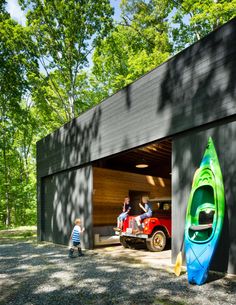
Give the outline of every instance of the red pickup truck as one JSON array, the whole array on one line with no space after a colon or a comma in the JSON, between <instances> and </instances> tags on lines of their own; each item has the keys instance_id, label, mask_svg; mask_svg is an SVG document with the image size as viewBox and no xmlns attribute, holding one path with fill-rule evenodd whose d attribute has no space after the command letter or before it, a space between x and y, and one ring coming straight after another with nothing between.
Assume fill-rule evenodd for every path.
<instances>
[{"instance_id":1,"label":"red pickup truck","mask_svg":"<svg viewBox=\"0 0 236 305\"><path fill-rule=\"evenodd\" d=\"M120 234L120 241L123 246L127 248L136 243L141 239L145 241L147 248L151 251L159 252L165 249L167 241L167 239L171 238L171 201L166 199L155 199L151 200L153 208L153 213L152 217L143 220L142 225L143 231L138 230L137 224L135 220L135 216L128 216L124 222L122 231Z\"/></svg>"}]
</instances>

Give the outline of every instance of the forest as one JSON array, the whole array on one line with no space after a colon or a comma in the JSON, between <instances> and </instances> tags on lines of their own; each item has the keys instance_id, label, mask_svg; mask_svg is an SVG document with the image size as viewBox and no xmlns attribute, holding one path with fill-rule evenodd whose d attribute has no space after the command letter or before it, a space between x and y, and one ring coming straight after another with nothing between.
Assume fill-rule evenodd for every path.
<instances>
[{"instance_id":1,"label":"forest","mask_svg":"<svg viewBox=\"0 0 236 305\"><path fill-rule=\"evenodd\" d=\"M185 48L236 16L236 0L131 0L112 1L104 0L21 0L17 1L25 15L26 21L21 23L12 18L7 8L7 0L0 0L0 163L0 229L25 225L34 225L36 221L36 142L59 127L132 82L145 73L156 67ZM115 16L115 8L118 4L120 14Z\"/></svg>"}]
</instances>

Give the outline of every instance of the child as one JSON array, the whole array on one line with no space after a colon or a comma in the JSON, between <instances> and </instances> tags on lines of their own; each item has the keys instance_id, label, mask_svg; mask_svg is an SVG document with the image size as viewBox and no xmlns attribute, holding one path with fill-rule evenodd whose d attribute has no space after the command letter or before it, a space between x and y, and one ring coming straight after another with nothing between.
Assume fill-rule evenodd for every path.
<instances>
[{"instance_id":1,"label":"child","mask_svg":"<svg viewBox=\"0 0 236 305\"><path fill-rule=\"evenodd\" d=\"M84 255L82 252L81 248L80 239L80 235L83 231L84 233L84 227L82 230L81 225L81 221L78 217L74 222L75 225L72 231L70 238L70 241L71 239L73 243L73 247L70 248L69 251L68 257L73 258L74 258L73 254L74 252L74 250L77 246L78 252L78 256L80 256L80 257Z\"/></svg>"},{"instance_id":2,"label":"child","mask_svg":"<svg viewBox=\"0 0 236 305\"><path fill-rule=\"evenodd\" d=\"M121 231L123 226L123 222L127 217L127 216L131 209L130 200L130 199L128 196L124 198L123 208L122 213L118 216L117 221L117 227L113 229L116 231Z\"/></svg>"},{"instance_id":3,"label":"child","mask_svg":"<svg viewBox=\"0 0 236 305\"><path fill-rule=\"evenodd\" d=\"M152 209L151 204L148 200L148 197L146 196L142 196L142 202L141 204L140 202L139 204L140 208L144 211L144 213L136 217L135 218L136 221L139 228L136 233L137 234L141 233L142 231L141 221L152 216ZM142 203L144 204L145 206L142 205Z\"/></svg>"}]
</instances>

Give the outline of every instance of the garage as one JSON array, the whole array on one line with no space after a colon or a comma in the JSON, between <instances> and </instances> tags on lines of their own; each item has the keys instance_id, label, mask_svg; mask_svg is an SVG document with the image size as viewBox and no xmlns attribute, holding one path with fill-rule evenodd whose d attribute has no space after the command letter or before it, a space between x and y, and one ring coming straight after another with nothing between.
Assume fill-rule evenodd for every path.
<instances>
[{"instance_id":1,"label":"garage","mask_svg":"<svg viewBox=\"0 0 236 305\"><path fill-rule=\"evenodd\" d=\"M224 180L225 210L224 224L220 242L211 269L236 274L236 210L235 200L236 196L235 177L236 125L236 18L216 30L126 87L49 135L37 142L37 163L38 239L67 245L74 218L80 216L85 229L82 241L85 248L93 249L95 234L110 236L113 227L116 223L116 217L121 212L124 196L130 195L132 201L134 214L139 213L136 209L141 194L149 195L150 199L171 198L172 231L171 246L172 263L174 262L182 244L184 231L186 208L195 171L199 166L210 136L213 141L216 149ZM149 165L142 168L136 166L141 164Z\"/></svg>"}]
</instances>

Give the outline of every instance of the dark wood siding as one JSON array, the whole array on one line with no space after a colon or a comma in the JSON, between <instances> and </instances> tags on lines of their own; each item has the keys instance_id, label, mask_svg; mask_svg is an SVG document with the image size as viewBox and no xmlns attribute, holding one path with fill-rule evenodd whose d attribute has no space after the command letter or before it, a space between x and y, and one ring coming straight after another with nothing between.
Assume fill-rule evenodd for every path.
<instances>
[{"instance_id":1,"label":"dark wood siding","mask_svg":"<svg viewBox=\"0 0 236 305\"><path fill-rule=\"evenodd\" d=\"M174 139L172 145L173 150L172 155L172 162L173 166L172 173L172 225L173 229L172 248L172 258L174 263L182 242L185 219L185 213L194 173L199 166L204 153L209 135L212 137L216 148L223 176L224 182L226 205L225 218L222 237L215 255L215 259L211 267L214 270L232 273L236 274L236 184L236 165L235 161L236 155L236 121L214 125L216 126L196 132L191 132L186 135L182 135Z\"/></svg>"},{"instance_id":2,"label":"dark wood siding","mask_svg":"<svg viewBox=\"0 0 236 305\"><path fill-rule=\"evenodd\" d=\"M232 21L185 50L154 70L142 77L132 84L112 96L100 104L37 143L37 155L38 175L42 177L52 173L83 164L159 139L176 134L195 127L218 120L236 113L236 18Z\"/></svg>"},{"instance_id":3,"label":"dark wood siding","mask_svg":"<svg viewBox=\"0 0 236 305\"><path fill-rule=\"evenodd\" d=\"M71 231L74 225L75 218L81 218L82 224L86 229L82 237L83 246L91 249L93 240L92 235L92 167L81 168L83 169L72 170L43 178L41 192L42 196L41 209L41 229L39 230L41 233L40 239L60 244L68 244Z\"/></svg>"}]
</instances>

